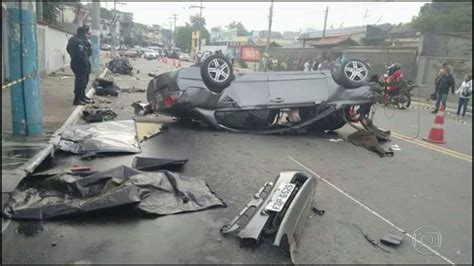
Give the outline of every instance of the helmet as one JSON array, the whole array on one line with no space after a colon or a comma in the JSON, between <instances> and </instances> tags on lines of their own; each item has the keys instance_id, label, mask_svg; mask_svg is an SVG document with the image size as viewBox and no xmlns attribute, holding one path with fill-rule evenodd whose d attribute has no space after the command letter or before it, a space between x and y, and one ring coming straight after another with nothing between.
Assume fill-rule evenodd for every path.
<instances>
[{"instance_id":1,"label":"helmet","mask_svg":"<svg viewBox=\"0 0 474 266\"><path fill-rule=\"evenodd\" d=\"M393 74L396 71L400 69L401 69L401 65L399 63L395 63L393 64L388 67L387 68L387 73L389 76Z\"/></svg>"}]
</instances>

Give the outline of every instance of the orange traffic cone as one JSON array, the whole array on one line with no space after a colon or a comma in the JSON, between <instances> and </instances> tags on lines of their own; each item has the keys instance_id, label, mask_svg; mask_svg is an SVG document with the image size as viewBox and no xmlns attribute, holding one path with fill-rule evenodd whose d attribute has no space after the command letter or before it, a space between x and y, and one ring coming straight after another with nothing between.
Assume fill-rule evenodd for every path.
<instances>
[{"instance_id":1,"label":"orange traffic cone","mask_svg":"<svg viewBox=\"0 0 474 266\"><path fill-rule=\"evenodd\" d=\"M172 66L175 67L176 67L176 61L177 60L173 59L173 63Z\"/></svg>"},{"instance_id":2,"label":"orange traffic cone","mask_svg":"<svg viewBox=\"0 0 474 266\"><path fill-rule=\"evenodd\" d=\"M166 55L163 59L164 63L167 63L167 58Z\"/></svg>"},{"instance_id":3,"label":"orange traffic cone","mask_svg":"<svg viewBox=\"0 0 474 266\"><path fill-rule=\"evenodd\" d=\"M444 138L444 131L443 126L444 122L445 110L445 106L442 105L437 114L435 118L434 124L429 133L429 134L428 138L423 138L423 140L434 143L438 143L439 144L445 143Z\"/></svg>"},{"instance_id":4,"label":"orange traffic cone","mask_svg":"<svg viewBox=\"0 0 474 266\"><path fill-rule=\"evenodd\" d=\"M177 63L176 68L180 68L181 66L181 62L182 61L178 60L178 65Z\"/></svg>"}]
</instances>

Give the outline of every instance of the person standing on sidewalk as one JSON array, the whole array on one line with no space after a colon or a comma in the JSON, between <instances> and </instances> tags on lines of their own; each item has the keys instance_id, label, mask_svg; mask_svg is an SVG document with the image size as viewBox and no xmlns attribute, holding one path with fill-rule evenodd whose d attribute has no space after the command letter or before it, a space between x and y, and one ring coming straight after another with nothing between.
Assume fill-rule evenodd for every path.
<instances>
[{"instance_id":1,"label":"person standing on sidewalk","mask_svg":"<svg viewBox=\"0 0 474 266\"><path fill-rule=\"evenodd\" d=\"M460 114L461 108L463 109L462 113L462 117L464 118L466 113L467 107L469 100L472 95L472 75L467 75L462 83L456 91L455 93L460 95L459 96L459 100L457 112L457 116L461 115Z\"/></svg>"},{"instance_id":2,"label":"person standing on sidewalk","mask_svg":"<svg viewBox=\"0 0 474 266\"><path fill-rule=\"evenodd\" d=\"M445 106L446 106L449 90L451 87L451 91L454 95L455 83L455 82L454 78L450 72L448 67L444 67L446 68L443 68L443 73L439 79L437 83L436 89L437 93L437 100L435 106L435 110L431 112L433 113L437 113L439 109L441 101L444 107Z\"/></svg>"},{"instance_id":3,"label":"person standing on sidewalk","mask_svg":"<svg viewBox=\"0 0 474 266\"><path fill-rule=\"evenodd\" d=\"M446 61L445 63L443 63L442 67L438 73L436 75L434 79L434 85L435 90L434 90L433 94L430 95L430 97L432 100L436 100L437 98L437 85L440 78L443 74L443 69L448 68L449 70L449 65Z\"/></svg>"},{"instance_id":4,"label":"person standing on sidewalk","mask_svg":"<svg viewBox=\"0 0 474 266\"><path fill-rule=\"evenodd\" d=\"M68 40L67 51L71 58L70 66L75 76L75 85L74 92L75 96L74 98L73 105L85 105L91 101L86 97L85 92L91 70L91 65L89 57L91 54L91 48L88 40L86 35L89 28L82 26L77 29L77 34Z\"/></svg>"}]
</instances>

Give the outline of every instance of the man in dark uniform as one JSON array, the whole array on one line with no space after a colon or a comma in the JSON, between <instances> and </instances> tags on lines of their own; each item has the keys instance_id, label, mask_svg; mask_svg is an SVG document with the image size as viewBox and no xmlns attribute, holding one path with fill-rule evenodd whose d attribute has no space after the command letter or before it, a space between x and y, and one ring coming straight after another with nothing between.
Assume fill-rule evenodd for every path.
<instances>
[{"instance_id":1,"label":"man in dark uniform","mask_svg":"<svg viewBox=\"0 0 474 266\"><path fill-rule=\"evenodd\" d=\"M77 29L77 34L68 40L67 51L71 57L71 61L70 66L75 76L75 87L74 92L75 96L74 98L73 105L84 105L92 101L86 97L85 92L89 79L89 75L91 71L91 65L89 57L92 53L92 48L90 43L87 38L88 26L84 26Z\"/></svg>"}]
</instances>

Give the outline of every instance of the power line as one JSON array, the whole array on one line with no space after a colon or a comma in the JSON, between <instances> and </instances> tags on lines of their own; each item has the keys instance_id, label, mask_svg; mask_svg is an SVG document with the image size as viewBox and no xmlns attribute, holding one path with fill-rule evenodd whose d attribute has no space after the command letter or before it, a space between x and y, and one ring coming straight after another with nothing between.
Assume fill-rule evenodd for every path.
<instances>
[{"instance_id":1,"label":"power line","mask_svg":"<svg viewBox=\"0 0 474 266\"><path fill-rule=\"evenodd\" d=\"M170 30L172 30L172 45L175 45L175 39L176 27L176 23L178 15L179 14L171 14L170 19L170 27L171 25L171 21L174 22L174 28Z\"/></svg>"}]
</instances>

